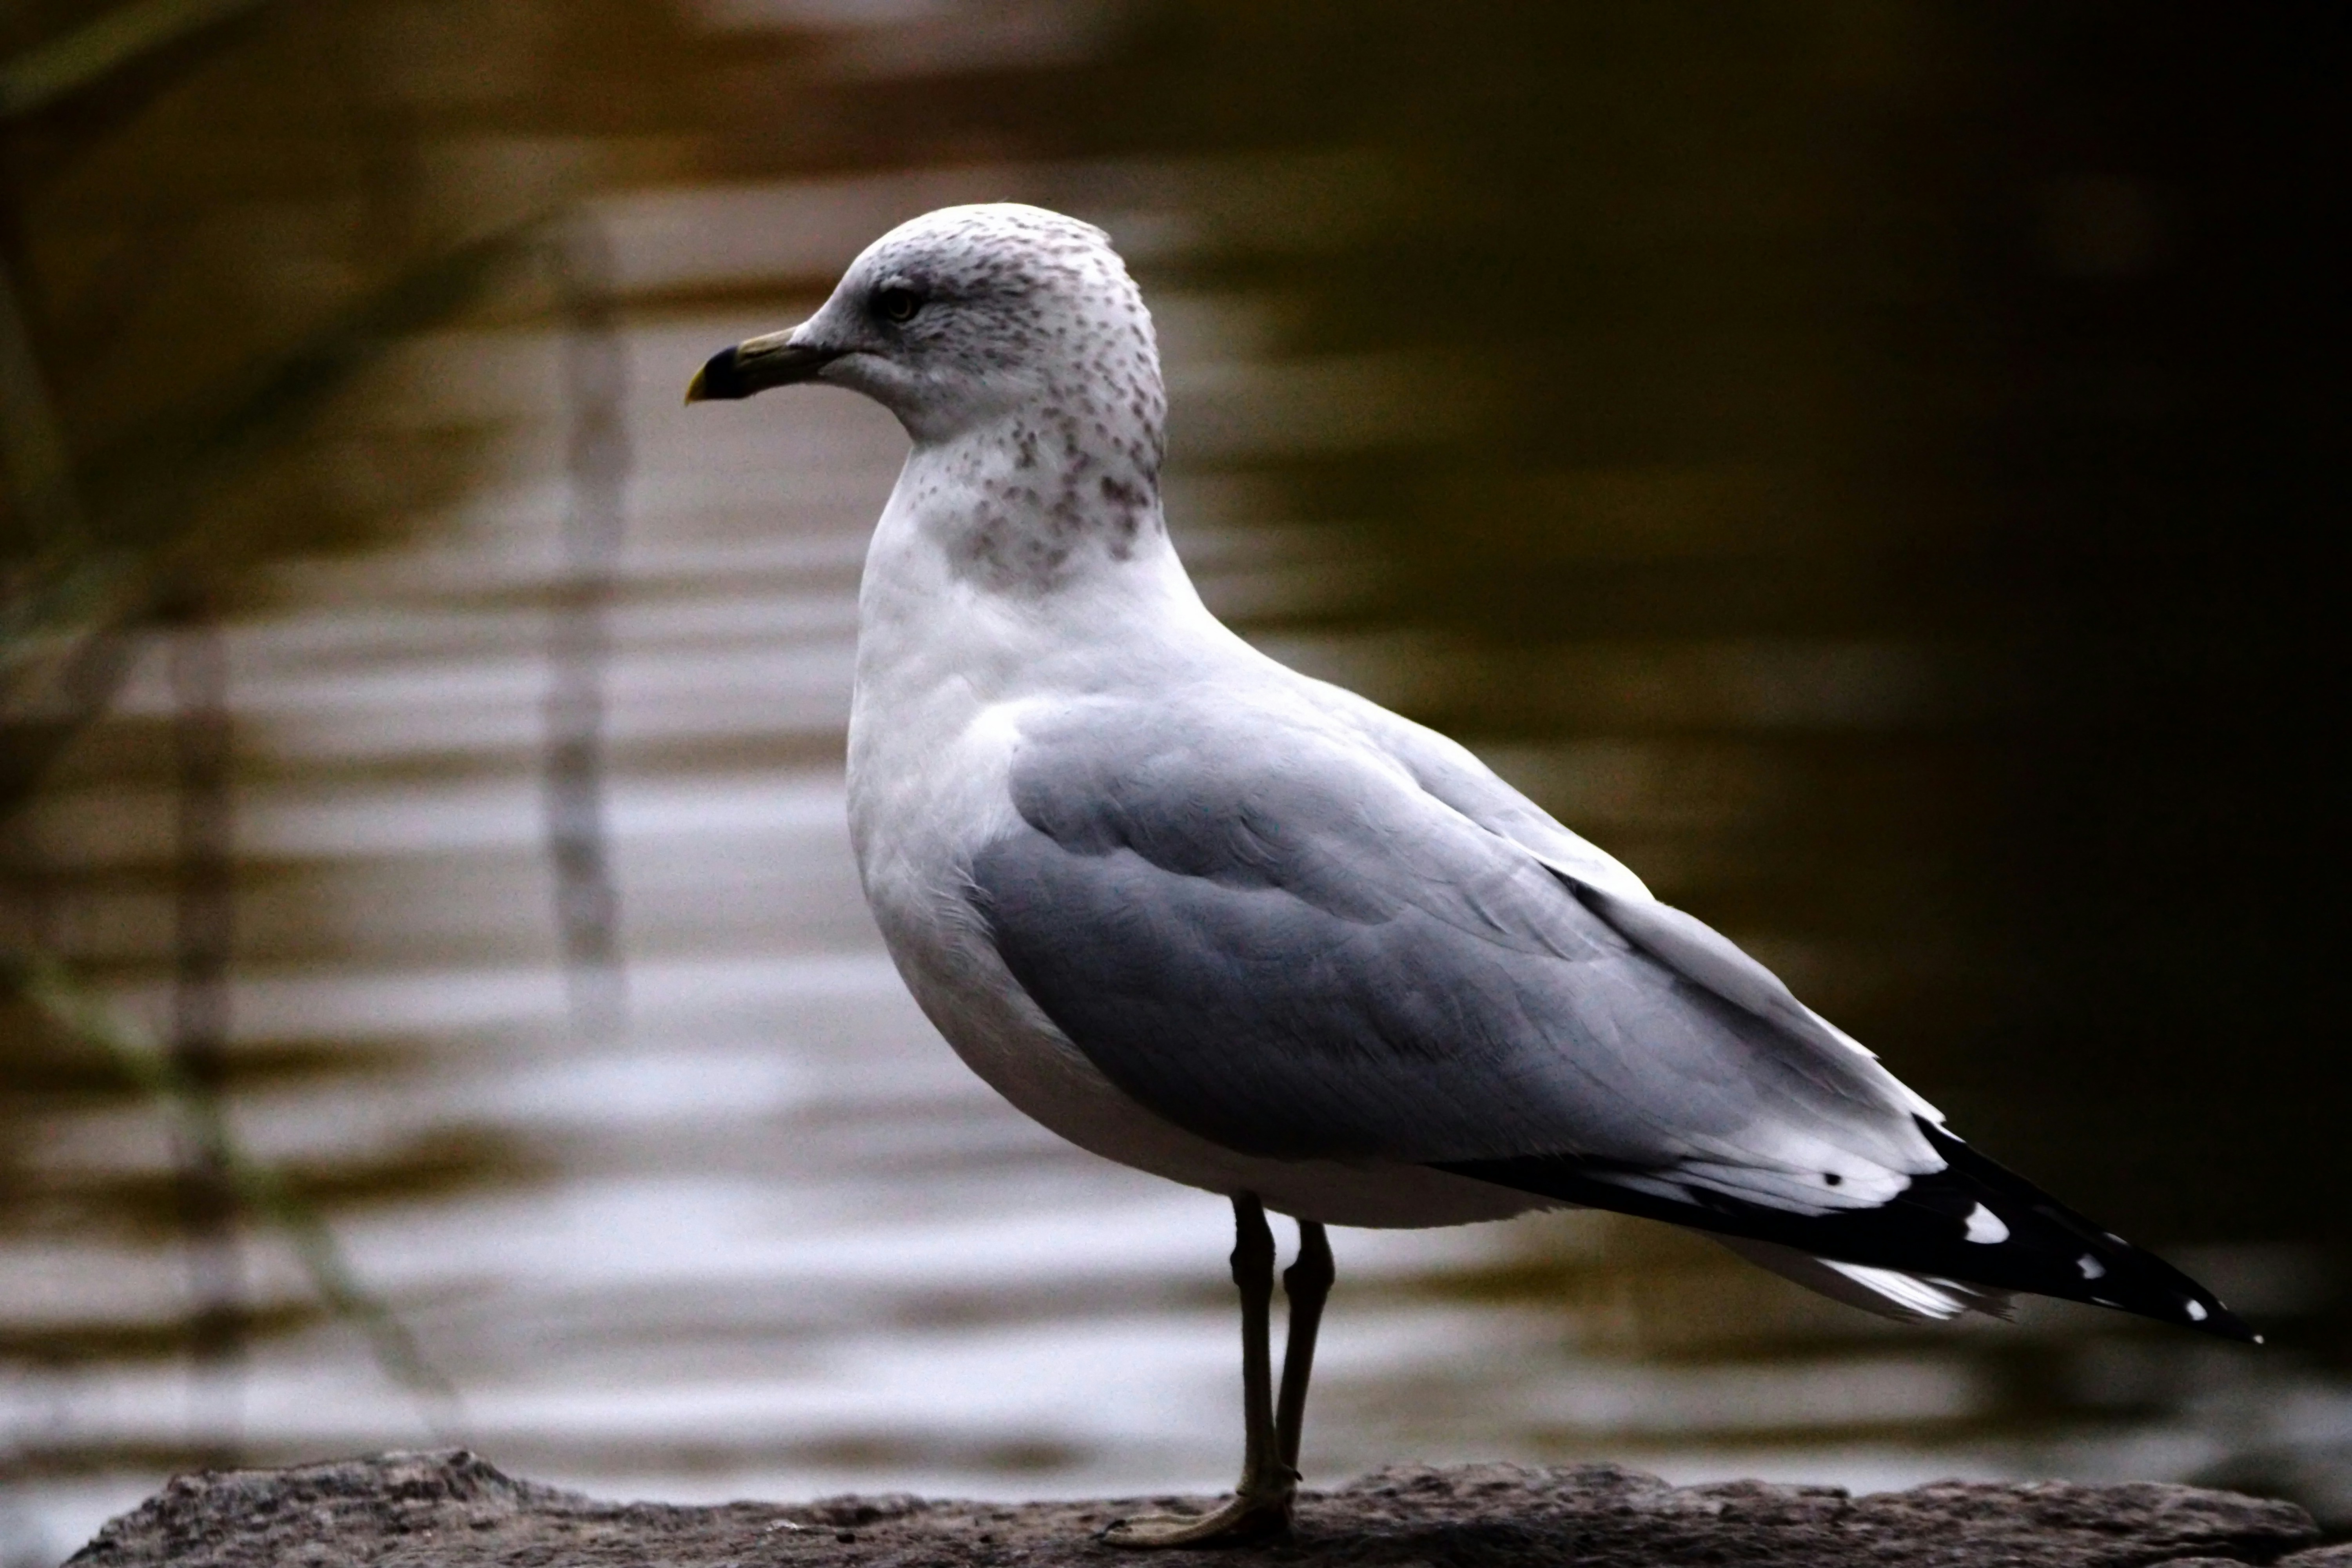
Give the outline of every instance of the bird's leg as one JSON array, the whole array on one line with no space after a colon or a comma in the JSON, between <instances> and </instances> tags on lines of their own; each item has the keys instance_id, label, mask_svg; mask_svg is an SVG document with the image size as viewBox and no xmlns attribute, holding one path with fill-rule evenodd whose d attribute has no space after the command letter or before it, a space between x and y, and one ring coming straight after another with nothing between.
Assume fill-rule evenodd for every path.
<instances>
[{"instance_id":1,"label":"bird's leg","mask_svg":"<svg viewBox=\"0 0 2352 1568\"><path fill-rule=\"evenodd\" d=\"M1295 1484L1297 1477L1304 1414L1320 1318L1336 1274L1324 1225L1302 1219L1298 1222L1300 1243L1297 1258L1281 1278L1288 1306L1287 1341L1275 1423L1280 1464Z\"/></svg>"},{"instance_id":2,"label":"bird's leg","mask_svg":"<svg viewBox=\"0 0 2352 1568\"><path fill-rule=\"evenodd\" d=\"M1232 1274L1241 1295L1245 1436L1243 1473L1233 1500L1207 1516L1149 1516L1114 1521L1101 1535L1112 1545L1151 1548L1234 1543L1280 1532L1288 1525L1297 1478L1283 1456L1283 1442L1276 1428L1270 1353L1270 1311L1274 1283L1275 1243L1261 1203L1254 1194L1234 1196L1236 1243L1232 1257ZM1298 1397L1303 1405L1303 1374Z\"/></svg>"}]
</instances>

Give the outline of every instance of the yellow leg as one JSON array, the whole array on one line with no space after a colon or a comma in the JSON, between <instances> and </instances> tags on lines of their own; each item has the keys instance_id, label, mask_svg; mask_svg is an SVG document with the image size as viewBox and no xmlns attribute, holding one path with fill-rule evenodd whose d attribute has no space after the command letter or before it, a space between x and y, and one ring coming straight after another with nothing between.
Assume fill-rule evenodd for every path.
<instances>
[{"instance_id":1,"label":"yellow leg","mask_svg":"<svg viewBox=\"0 0 2352 1568\"><path fill-rule=\"evenodd\" d=\"M1270 1310L1274 1282L1275 1243L1261 1203L1253 1194L1235 1196L1236 1245L1232 1256L1233 1276L1241 1296L1245 1436L1243 1472L1234 1495L1225 1506L1206 1516L1155 1515L1115 1521L1101 1534L1107 1543L1136 1549L1239 1543L1287 1530L1297 1489L1296 1456L1317 1324L1331 1275L1330 1257L1320 1225L1301 1222L1301 1257L1283 1279L1294 1300L1278 1419L1270 1362ZM1311 1298L1311 1310L1298 1310Z\"/></svg>"},{"instance_id":2,"label":"yellow leg","mask_svg":"<svg viewBox=\"0 0 2352 1568\"><path fill-rule=\"evenodd\" d=\"M1287 1341L1276 1419L1279 1459L1296 1485L1306 1402L1321 1315L1336 1275L1324 1226L1318 1222L1299 1221L1300 1248L1294 1264L1281 1277L1288 1306Z\"/></svg>"}]
</instances>

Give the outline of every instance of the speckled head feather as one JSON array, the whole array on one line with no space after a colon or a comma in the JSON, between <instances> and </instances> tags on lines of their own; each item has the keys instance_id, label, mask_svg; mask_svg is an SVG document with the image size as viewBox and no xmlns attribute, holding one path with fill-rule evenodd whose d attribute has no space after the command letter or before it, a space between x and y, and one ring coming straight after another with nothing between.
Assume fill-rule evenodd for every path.
<instances>
[{"instance_id":1,"label":"speckled head feather","mask_svg":"<svg viewBox=\"0 0 2352 1568\"><path fill-rule=\"evenodd\" d=\"M884 234L854 262L820 311L790 331L751 340L712 357L688 399L745 397L767 386L817 381L866 394L896 415L917 445L896 500L928 516L958 574L989 588L1034 594L1068 581L1092 563L1123 563L1166 542L1158 489L1166 407L1150 316L1108 237L1093 226L1033 205L992 204L938 209Z\"/></svg>"},{"instance_id":2,"label":"speckled head feather","mask_svg":"<svg viewBox=\"0 0 2352 1568\"><path fill-rule=\"evenodd\" d=\"M918 443L939 442L1018 414L1041 431L1073 432L1086 448L1111 447L1155 479L1161 452L1165 407L1151 318L1121 260L1101 229L1066 216L1016 203L941 208L899 226L872 244L850 267L824 309L788 336L793 345L834 355L814 379L860 391L892 409Z\"/></svg>"}]
</instances>

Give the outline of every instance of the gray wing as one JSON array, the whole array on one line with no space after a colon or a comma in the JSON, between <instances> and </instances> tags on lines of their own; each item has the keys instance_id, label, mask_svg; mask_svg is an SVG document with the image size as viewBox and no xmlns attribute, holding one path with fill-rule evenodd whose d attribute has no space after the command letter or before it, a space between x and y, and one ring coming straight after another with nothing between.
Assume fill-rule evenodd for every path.
<instances>
[{"instance_id":1,"label":"gray wing","mask_svg":"<svg viewBox=\"0 0 2352 1568\"><path fill-rule=\"evenodd\" d=\"M1583 886L1636 900L1650 900L1648 890L1630 868L1565 826L1505 782L1466 748L1442 734L1396 714L1342 687L1301 679L1301 688L1321 707L1356 730L1367 742L1402 765L1426 793L1487 829L1528 848L1548 865Z\"/></svg>"},{"instance_id":2,"label":"gray wing","mask_svg":"<svg viewBox=\"0 0 2352 1568\"><path fill-rule=\"evenodd\" d=\"M1258 1155L1443 1163L1565 1153L1633 1184L1656 1177L1810 1212L1880 1203L1941 1162L1916 1127L1906 1090L1863 1052L1807 1033L1808 1014L1763 969L1697 921L1627 889L1589 887L1433 794L1407 766L1344 721L1301 705L1207 690L1151 701L1092 699L1024 725L1010 777L1017 824L973 857L973 892L1007 965L1040 1007L1110 1079L1165 1118L1228 1147Z\"/></svg>"},{"instance_id":3,"label":"gray wing","mask_svg":"<svg viewBox=\"0 0 2352 1568\"><path fill-rule=\"evenodd\" d=\"M1781 981L1732 942L1686 913L1658 902L1630 869L1559 823L1502 780L1465 746L1342 689L1317 682L1317 694L1333 710L1347 716L1372 743L1404 767L1423 790L1486 828L1519 845L1579 888L1581 896L1603 910L1612 926L1675 971L1780 1026L1792 1047L1827 1054L1855 1053L1875 1065L1874 1055L1796 998ZM1882 1068L1874 1073L1881 1087L1901 1098L1911 1110L1940 1124L1943 1113Z\"/></svg>"}]
</instances>

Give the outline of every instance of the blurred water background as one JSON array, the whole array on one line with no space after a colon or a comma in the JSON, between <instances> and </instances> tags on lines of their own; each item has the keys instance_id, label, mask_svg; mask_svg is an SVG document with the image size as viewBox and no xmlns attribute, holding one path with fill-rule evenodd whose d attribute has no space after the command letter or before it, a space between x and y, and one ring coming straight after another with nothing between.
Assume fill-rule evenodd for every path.
<instances>
[{"instance_id":1,"label":"blurred water background","mask_svg":"<svg viewBox=\"0 0 2352 1568\"><path fill-rule=\"evenodd\" d=\"M1681 1479L1742 1474L1885 1487L1943 1475L2203 1478L2287 1494L2352 1528L2352 1412L2335 890L2341 435L2342 63L2319 13L2111 4L1411 5L1376 0L32 0L0 16L0 449L7 479L0 659L0 1562L51 1563L174 1469L463 1440L508 1468L618 1495L689 1499L899 1489L1014 1496L1221 1488L1238 1463L1225 1207L1058 1146L966 1076L901 993L856 892L840 780L860 552L904 447L886 415L837 393L680 410L685 377L715 347L800 319L868 237L947 201L1028 198L1106 225L1146 283L1172 382L1171 523L1212 605L1267 648L1450 731L1876 1047L1980 1145L2202 1274L2273 1333L2263 1353L2044 1302L2013 1324L1902 1330L1818 1300L1658 1226L1582 1214L1442 1233L1348 1233L1306 1456L1312 1480L1402 1460L1619 1458Z\"/></svg>"}]
</instances>

